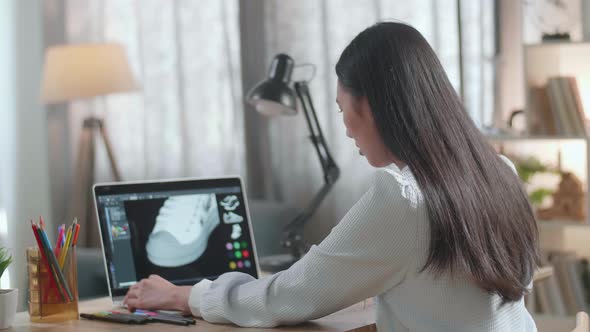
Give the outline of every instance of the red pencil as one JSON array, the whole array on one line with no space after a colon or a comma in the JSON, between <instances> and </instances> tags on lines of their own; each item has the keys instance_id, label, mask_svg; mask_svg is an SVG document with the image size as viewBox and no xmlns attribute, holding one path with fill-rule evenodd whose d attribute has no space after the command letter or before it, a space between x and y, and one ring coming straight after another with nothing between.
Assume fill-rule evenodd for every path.
<instances>
[{"instance_id":1,"label":"red pencil","mask_svg":"<svg viewBox=\"0 0 590 332\"><path fill-rule=\"evenodd\" d=\"M75 247L77 243L78 239L79 232L80 228L80 223L79 225L76 221L75 227L75 231L73 237L73 246Z\"/></svg>"}]
</instances>

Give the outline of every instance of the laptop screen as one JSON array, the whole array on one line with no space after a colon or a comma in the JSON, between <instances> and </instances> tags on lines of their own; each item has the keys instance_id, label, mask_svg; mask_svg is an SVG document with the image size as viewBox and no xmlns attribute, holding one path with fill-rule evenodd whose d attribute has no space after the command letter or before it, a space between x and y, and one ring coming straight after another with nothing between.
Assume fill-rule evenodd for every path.
<instances>
[{"instance_id":1,"label":"laptop screen","mask_svg":"<svg viewBox=\"0 0 590 332\"><path fill-rule=\"evenodd\" d=\"M96 185L94 191L106 266L112 296L124 296L130 286L152 274L157 274L177 285L192 285L204 278L212 280L226 272L237 271L249 274L257 278L257 264L251 226L240 178L223 178L219 179L184 180Z\"/></svg>"}]
</instances>

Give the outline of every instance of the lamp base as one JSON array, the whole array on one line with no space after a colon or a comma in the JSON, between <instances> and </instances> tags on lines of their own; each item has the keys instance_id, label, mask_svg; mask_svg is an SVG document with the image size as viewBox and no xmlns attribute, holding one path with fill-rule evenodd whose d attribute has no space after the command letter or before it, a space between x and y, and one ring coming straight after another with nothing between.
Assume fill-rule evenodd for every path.
<instances>
[{"instance_id":1,"label":"lamp base","mask_svg":"<svg viewBox=\"0 0 590 332\"><path fill-rule=\"evenodd\" d=\"M297 261L300 260L289 254L281 254L277 255L272 255L259 258L259 263L261 270L268 272L273 273L279 272L287 269L291 266Z\"/></svg>"}]
</instances>

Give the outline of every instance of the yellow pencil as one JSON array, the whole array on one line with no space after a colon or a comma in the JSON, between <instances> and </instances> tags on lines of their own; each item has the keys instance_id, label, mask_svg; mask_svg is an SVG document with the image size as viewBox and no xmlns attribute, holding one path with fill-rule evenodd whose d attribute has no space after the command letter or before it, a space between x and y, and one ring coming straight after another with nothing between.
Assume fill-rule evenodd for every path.
<instances>
[{"instance_id":1,"label":"yellow pencil","mask_svg":"<svg viewBox=\"0 0 590 332\"><path fill-rule=\"evenodd\" d=\"M71 225L68 229L64 246L60 251L59 264L62 269L65 263L65 258L71 242L72 229Z\"/></svg>"}]
</instances>

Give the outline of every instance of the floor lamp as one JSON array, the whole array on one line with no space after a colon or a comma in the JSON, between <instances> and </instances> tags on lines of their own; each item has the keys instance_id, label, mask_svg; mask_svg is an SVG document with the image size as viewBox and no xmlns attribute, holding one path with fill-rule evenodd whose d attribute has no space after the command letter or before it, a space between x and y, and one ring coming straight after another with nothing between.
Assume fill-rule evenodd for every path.
<instances>
[{"instance_id":1,"label":"floor lamp","mask_svg":"<svg viewBox=\"0 0 590 332\"><path fill-rule=\"evenodd\" d=\"M86 100L115 93L129 92L139 89L132 74L124 49L121 45L112 43L99 44L60 45L49 48L46 54L42 87L42 101L46 104L64 103L76 100ZM93 202L91 190L94 180L96 136L104 142L114 181L121 181L121 176L114 155L112 145L108 137L106 128L102 119L94 116L89 116L83 121L79 144L75 173L67 215L67 221L71 220L75 217L87 232L80 235L81 244L87 246L99 246L99 239L93 211Z\"/></svg>"}]
</instances>

